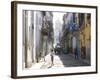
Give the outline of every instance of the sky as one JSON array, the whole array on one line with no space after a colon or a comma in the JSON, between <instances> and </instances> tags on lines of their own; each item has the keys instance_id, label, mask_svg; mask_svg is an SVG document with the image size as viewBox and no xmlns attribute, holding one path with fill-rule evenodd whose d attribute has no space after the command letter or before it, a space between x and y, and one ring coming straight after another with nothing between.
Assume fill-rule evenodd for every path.
<instances>
[{"instance_id":1,"label":"sky","mask_svg":"<svg viewBox=\"0 0 100 80\"><path fill-rule=\"evenodd\" d=\"M54 43L55 41L54 45L60 41L58 41L59 35L60 31L61 33L63 21L63 15L66 13L58 12L53 12L53 22L54 34Z\"/></svg>"}]
</instances>

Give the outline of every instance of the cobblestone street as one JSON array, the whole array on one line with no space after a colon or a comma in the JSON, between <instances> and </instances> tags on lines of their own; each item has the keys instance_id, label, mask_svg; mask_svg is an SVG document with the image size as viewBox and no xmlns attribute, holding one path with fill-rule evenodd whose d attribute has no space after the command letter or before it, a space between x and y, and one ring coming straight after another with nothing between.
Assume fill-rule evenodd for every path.
<instances>
[{"instance_id":1,"label":"cobblestone street","mask_svg":"<svg viewBox=\"0 0 100 80\"><path fill-rule=\"evenodd\" d=\"M73 56L69 54L60 54L58 55L54 55L54 64L55 65L51 66L51 60L49 54L48 56L45 63L41 66L41 69L50 68L58 68L69 67L82 66L89 66L89 64L84 62L85 61L83 61L79 59L75 59L74 56Z\"/></svg>"}]
</instances>

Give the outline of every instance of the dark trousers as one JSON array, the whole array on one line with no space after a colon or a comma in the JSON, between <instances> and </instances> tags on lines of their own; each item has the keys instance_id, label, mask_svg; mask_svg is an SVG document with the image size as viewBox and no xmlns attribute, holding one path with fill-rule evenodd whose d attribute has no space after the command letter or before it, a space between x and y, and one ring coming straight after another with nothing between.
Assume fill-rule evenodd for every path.
<instances>
[{"instance_id":1,"label":"dark trousers","mask_svg":"<svg viewBox=\"0 0 100 80\"><path fill-rule=\"evenodd\" d=\"M55 56L51 55L51 60L53 66L54 57Z\"/></svg>"}]
</instances>

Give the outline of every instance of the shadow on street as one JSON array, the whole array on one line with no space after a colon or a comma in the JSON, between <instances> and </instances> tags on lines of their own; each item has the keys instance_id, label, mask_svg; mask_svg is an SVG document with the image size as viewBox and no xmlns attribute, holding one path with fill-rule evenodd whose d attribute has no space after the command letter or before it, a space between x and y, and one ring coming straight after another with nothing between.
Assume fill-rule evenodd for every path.
<instances>
[{"instance_id":1,"label":"shadow on street","mask_svg":"<svg viewBox=\"0 0 100 80\"><path fill-rule=\"evenodd\" d=\"M65 54L61 53L63 54L58 54L59 57L65 67L70 67L83 66L90 66L90 65L79 59L75 59L74 56L73 56L69 54Z\"/></svg>"}]
</instances>

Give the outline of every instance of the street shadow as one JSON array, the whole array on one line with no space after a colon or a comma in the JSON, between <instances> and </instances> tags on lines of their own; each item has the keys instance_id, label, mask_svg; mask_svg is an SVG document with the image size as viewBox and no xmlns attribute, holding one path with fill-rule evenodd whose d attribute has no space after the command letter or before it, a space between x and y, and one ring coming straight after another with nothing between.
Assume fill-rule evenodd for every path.
<instances>
[{"instance_id":1,"label":"street shadow","mask_svg":"<svg viewBox=\"0 0 100 80\"><path fill-rule=\"evenodd\" d=\"M71 67L84 66L89 66L89 64L85 63L84 62L79 60L80 59L75 59L74 56L72 56L68 54L62 54L64 53L58 55L64 66L65 67Z\"/></svg>"},{"instance_id":2,"label":"street shadow","mask_svg":"<svg viewBox=\"0 0 100 80\"><path fill-rule=\"evenodd\" d=\"M64 66L64 67L68 67L67 62L65 62L69 60L66 58L67 54L57 54L62 62Z\"/></svg>"}]
</instances>

